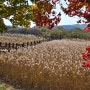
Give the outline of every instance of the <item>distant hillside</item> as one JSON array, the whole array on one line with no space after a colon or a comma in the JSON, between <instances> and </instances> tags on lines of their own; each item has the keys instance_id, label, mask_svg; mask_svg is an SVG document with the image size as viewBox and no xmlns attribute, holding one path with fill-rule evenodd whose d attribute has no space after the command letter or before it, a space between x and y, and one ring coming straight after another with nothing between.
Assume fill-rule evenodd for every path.
<instances>
[{"instance_id":1,"label":"distant hillside","mask_svg":"<svg viewBox=\"0 0 90 90\"><path fill-rule=\"evenodd\" d=\"M52 29L61 29L72 30L76 28L84 29L86 26L86 24L75 24L71 25L64 25L56 26ZM34 29L39 29L41 28L35 27L31 28ZM10 28L11 30L12 26L7 26L9 30ZM47 30L47 27L43 27L46 28ZM19 26L18 28L20 28Z\"/></svg>"},{"instance_id":2,"label":"distant hillside","mask_svg":"<svg viewBox=\"0 0 90 90\"><path fill-rule=\"evenodd\" d=\"M86 24L75 24L73 25L63 25L62 27L66 29L73 29L77 28L84 29L86 26Z\"/></svg>"},{"instance_id":3,"label":"distant hillside","mask_svg":"<svg viewBox=\"0 0 90 90\"><path fill-rule=\"evenodd\" d=\"M86 24L74 24L72 25L66 25L56 26L53 28L57 29L61 29L62 28L67 30L71 30L77 28L84 29L86 26Z\"/></svg>"}]
</instances>

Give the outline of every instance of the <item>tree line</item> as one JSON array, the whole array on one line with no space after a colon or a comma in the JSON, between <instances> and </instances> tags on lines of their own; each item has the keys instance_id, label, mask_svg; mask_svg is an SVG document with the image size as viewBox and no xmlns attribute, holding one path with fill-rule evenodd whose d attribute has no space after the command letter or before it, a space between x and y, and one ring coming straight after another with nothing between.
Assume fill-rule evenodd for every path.
<instances>
[{"instance_id":1,"label":"tree line","mask_svg":"<svg viewBox=\"0 0 90 90\"><path fill-rule=\"evenodd\" d=\"M46 28L34 28L30 29L22 28L13 29L14 28L11 29L6 32L11 33L13 33L11 34L15 33L19 34L17 33L24 34L31 34L39 36L46 36L53 37L55 39L67 38L70 39L74 38L83 39L90 39L90 32L87 32L87 33L82 30L83 29L77 28L69 30L63 29L65 28L55 29L49 30Z\"/></svg>"}]
</instances>

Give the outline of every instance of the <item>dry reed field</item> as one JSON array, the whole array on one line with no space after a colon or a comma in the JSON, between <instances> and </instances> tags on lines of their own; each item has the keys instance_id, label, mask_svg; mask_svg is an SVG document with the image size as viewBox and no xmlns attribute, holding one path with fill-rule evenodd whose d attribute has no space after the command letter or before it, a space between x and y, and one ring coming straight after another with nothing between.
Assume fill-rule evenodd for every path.
<instances>
[{"instance_id":1,"label":"dry reed field","mask_svg":"<svg viewBox=\"0 0 90 90\"><path fill-rule=\"evenodd\" d=\"M4 34L0 34L0 42L14 43L25 43L33 41L42 39L43 38L39 38L34 35L27 34L29 35L21 34L12 34L6 33Z\"/></svg>"},{"instance_id":2,"label":"dry reed field","mask_svg":"<svg viewBox=\"0 0 90 90\"><path fill-rule=\"evenodd\" d=\"M37 45L35 46L30 46L32 47L18 49L17 51L7 52L0 55L0 78L5 81L5 82L13 85L19 88L23 88L20 90L90 90L90 73L85 70L82 66L82 61L81 52L85 51L85 47L89 45L90 45L90 41L80 40L74 41L76 40L67 40L64 39L60 40L54 40L49 42L45 42Z\"/></svg>"}]
</instances>

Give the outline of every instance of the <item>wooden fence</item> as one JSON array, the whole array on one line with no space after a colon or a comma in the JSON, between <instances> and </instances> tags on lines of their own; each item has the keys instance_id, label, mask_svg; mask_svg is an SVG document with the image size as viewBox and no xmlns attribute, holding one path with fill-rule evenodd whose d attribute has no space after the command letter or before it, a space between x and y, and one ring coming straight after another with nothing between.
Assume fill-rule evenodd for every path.
<instances>
[{"instance_id":1,"label":"wooden fence","mask_svg":"<svg viewBox=\"0 0 90 90\"><path fill-rule=\"evenodd\" d=\"M6 43L0 42L0 51L8 50L7 51L9 52L13 49L17 50L18 49L22 47L34 46L35 45L39 44L43 42L49 41L49 39L43 39L41 40L30 42L19 44L21 43L10 43L4 42Z\"/></svg>"},{"instance_id":2,"label":"wooden fence","mask_svg":"<svg viewBox=\"0 0 90 90\"><path fill-rule=\"evenodd\" d=\"M39 44L43 42L54 40L61 39L61 37L59 36L54 35L52 36L43 36L43 38L44 39L31 42L23 43L22 44L18 43L10 43L4 42L6 43L0 42L0 53L1 51L5 51L5 50L9 52L13 49L17 50L19 48L24 47L33 46Z\"/></svg>"}]
</instances>

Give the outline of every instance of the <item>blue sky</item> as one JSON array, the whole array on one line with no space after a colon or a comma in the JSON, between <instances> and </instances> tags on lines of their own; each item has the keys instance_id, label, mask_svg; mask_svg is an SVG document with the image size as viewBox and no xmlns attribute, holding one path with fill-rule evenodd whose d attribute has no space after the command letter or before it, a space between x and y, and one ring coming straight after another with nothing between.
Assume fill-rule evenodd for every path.
<instances>
[{"instance_id":1,"label":"blue sky","mask_svg":"<svg viewBox=\"0 0 90 90\"><path fill-rule=\"evenodd\" d=\"M59 12L61 12L61 23L60 21L59 25L68 25L77 24L77 22L79 18L77 17L69 17L69 16L64 14L61 10L59 4L57 4L55 12L56 10L57 14ZM12 25L8 20L4 20L6 25ZM64 0L62 0L62 2L65 6ZM31 23L32 26L35 26L33 25L35 24ZM30 0L29 0L29 4L30 2Z\"/></svg>"}]
</instances>

